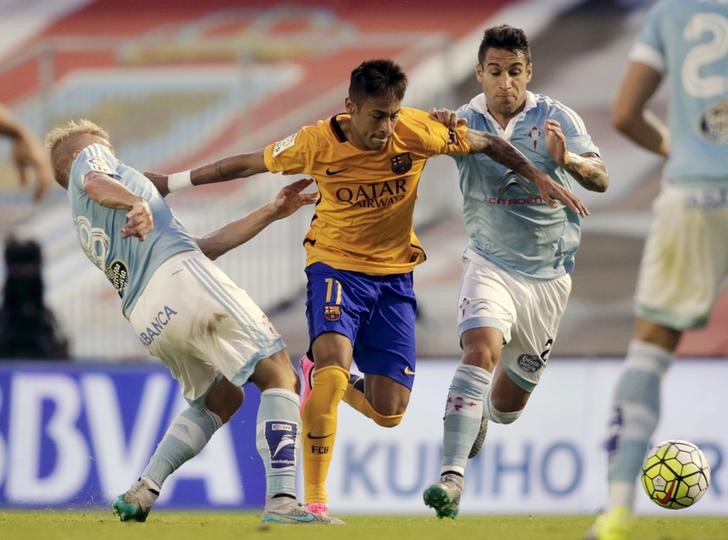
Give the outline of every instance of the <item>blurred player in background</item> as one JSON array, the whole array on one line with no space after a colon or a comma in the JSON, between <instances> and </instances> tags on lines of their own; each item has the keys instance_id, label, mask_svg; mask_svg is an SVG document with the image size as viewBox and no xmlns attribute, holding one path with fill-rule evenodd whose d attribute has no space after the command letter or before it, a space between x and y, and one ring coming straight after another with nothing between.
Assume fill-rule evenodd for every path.
<instances>
[{"instance_id":1,"label":"blurred player in background","mask_svg":"<svg viewBox=\"0 0 728 540\"><path fill-rule=\"evenodd\" d=\"M673 354L684 330L703 327L728 273L728 77L728 3L724 0L668 0L656 4L649 12L646 23L632 50L626 72L613 105L612 122L618 130L641 147L666 158L662 190L654 204L654 221L644 248L635 300L636 323L622 373L614 392L608 449L608 504L590 531L589 538L606 540L630 538L636 479L659 419L661 381L673 361ZM665 77L668 81L671 99L668 127L645 107Z\"/></svg>"},{"instance_id":2,"label":"blurred player in background","mask_svg":"<svg viewBox=\"0 0 728 540\"><path fill-rule=\"evenodd\" d=\"M241 386L250 379L262 390L257 422L257 447L265 465L267 485L263 522L277 523L334 523L331 519L308 512L295 500L296 443L300 429L299 397L295 390L297 380L284 343L261 309L202 253L215 257L247 239L273 220L289 214L313 199L298 192L310 183L309 179L290 186L270 205L203 238L194 240L176 219L151 182L140 173L118 161L104 131L87 120L54 129L47 136L55 177L68 192L77 233L84 253L106 275L121 297L123 312L150 353L162 359L180 383L189 406L174 419L138 481L111 505L122 521L144 521L166 478L186 461L198 454L216 431L238 410L244 398Z\"/></svg>"},{"instance_id":3,"label":"blurred player in background","mask_svg":"<svg viewBox=\"0 0 728 540\"><path fill-rule=\"evenodd\" d=\"M43 256L41 247L35 240L10 237L6 241L4 256L6 268L6 276L2 292L2 306L0 306L0 358L38 360L66 360L70 359L68 341L55 315L44 299L45 283L43 276Z\"/></svg>"},{"instance_id":4,"label":"blurred player in background","mask_svg":"<svg viewBox=\"0 0 728 540\"><path fill-rule=\"evenodd\" d=\"M40 199L50 187L53 181L53 175L47 153L39 140L28 127L23 124L4 106L0 103L0 134L13 139L12 152L12 159L18 171L21 186L30 186L35 175L36 182L33 197L36 201Z\"/></svg>"},{"instance_id":5,"label":"blurred player in background","mask_svg":"<svg viewBox=\"0 0 728 540\"><path fill-rule=\"evenodd\" d=\"M488 421L509 425L519 417L544 372L570 292L575 253L580 243L580 216L569 207L552 207L544 203L536 190L517 173L485 155L456 155L464 201L464 221L471 240L463 256L465 267L459 296L458 327L463 356L450 384L444 418L444 439L440 481L428 487L423 495L426 504L434 508L438 517L456 517L464 482L464 474L468 459L478 454L484 442ZM574 190L574 179L586 189L602 192L608 188L608 173L580 117L572 110L549 97L526 90L532 74L531 51L524 31L505 25L486 29L479 48L476 75L484 90L458 111L461 119L449 111L435 111L435 115L452 126L460 122L508 141L565 190Z\"/></svg>"},{"instance_id":6,"label":"blurred player in background","mask_svg":"<svg viewBox=\"0 0 728 540\"><path fill-rule=\"evenodd\" d=\"M332 456L337 424L337 408L342 399L384 428L399 425L408 404L415 373L415 297L412 286L412 269L426 258L413 227L413 213L419 179L428 157L438 154L484 153L536 184L541 195L550 205L562 200L576 212L586 213L585 207L570 192L535 167L502 138L462 127L452 131L423 111L400 107L408 81L403 71L390 60L370 60L352 70L345 112L315 126L306 126L294 134L259 151L230 157L194 170L156 178L161 191L194 185L223 181L267 171L311 174L318 183L319 194L314 217L304 242L307 252L307 314L313 364L306 358L302 359L305 383L303 416L305 500L309 509L327 516L328 510L325 482ZM365 378L350 376L349 371L353 358Z\"/></svg>"}]
</instances>

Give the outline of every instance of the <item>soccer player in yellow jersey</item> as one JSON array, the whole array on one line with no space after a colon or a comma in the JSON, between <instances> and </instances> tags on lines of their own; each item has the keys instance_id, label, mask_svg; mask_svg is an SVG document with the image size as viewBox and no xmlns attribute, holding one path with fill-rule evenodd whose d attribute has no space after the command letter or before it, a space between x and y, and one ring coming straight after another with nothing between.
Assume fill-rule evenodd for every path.
<instances>
[{"instance_id":1,"label":"soccer player in yellow jersey","mask_svg":"<svg viewBox=\"0 0 728 540\"><path fill-rule=\"evenodd\" d=\"M543 201L553 206L560 201L582 216L588 213L580 200L539 170L505 140L491 134L470 130L464 125L452 131L423 111L401 107L408 78L396 64L387 59L366 61L352 71L348 96L345 100L346 111L314 126L307 126L288 137L255 152L241 154L168 177L150 174L161 193L195 185L224 181L268 171L311 175L316 181L319 193L314 216L304 242L307 253L307 316L313 364L312 388L303 408L303 448L305 497L309 510L328 515L325 482L334 446L338 404L342 399L380 425L391 428L399 424L406 410L415 373L415 342L414 331L416 302L412 286L412 269L427 258L413 229L413 213L419 179L428 157L438 154L484 153L536 184ZM353 358L365 379L350 378L349 371Z\"/></svg>"}]
</instances>

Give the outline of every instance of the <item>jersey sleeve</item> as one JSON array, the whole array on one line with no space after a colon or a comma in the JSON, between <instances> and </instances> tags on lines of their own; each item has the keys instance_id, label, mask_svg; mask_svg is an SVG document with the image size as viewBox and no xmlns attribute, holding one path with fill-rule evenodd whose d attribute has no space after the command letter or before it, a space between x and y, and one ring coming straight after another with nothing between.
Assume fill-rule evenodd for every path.
<instances>
[{"instance_id":1,"label":"jersey sleeve","mask_svg":"<svg viewBox=\"0 0 728 540\"><path fill-rule=\"evenodd\" d=\"M573 110L563 105L562 105L552 113L552 118L558 121L565 136L568 151L580 155L588 153L594 153L599 154L599 149L593 142L587 131L584 123L580 116Z\"/></svg>"},{"instance_id":2,"label":"jersey sleeve","mask_svg":"<svg viewBox=\"0 0 728 540\"><path fill-rule=\"evenodd\" d=\"M73 161L69 181L69 186L83 191L83 184L85 176L91 172L96 172L117 178L120 177L117 170L120 162L106 145L96 143L88 146L83 149Z\"/></svg>"},{"instance_id":3,"label":"jersey sleeve","mask_svg":"<svg viewBox=\"0 0 728 540\"><path fill-rule=\"evenodd\" d=\"M472 109L467 103L458 108L456 112L459 117L463 118L468 121L468 125L472 125L472 118L474 113ZM450 155L459 166L461 161L467 157L467 153L456 153ZM460 136L460 133L457 135Z\"/></svg>"},{"instance_id":4,"label":"jersey sleeve","mask_svg":"<svg viewBox=\"0 0 728 540\"><path fill-rule=\"evenodd\" d=\"M311 126L307 126L295 133L275 143L266 146L264 150L264 162L270 172L288 174L310 174L316 143L316 136Z\"/></svg>"},{"instance_id":5,"label":"jersey sleeve","mask_svg":"<svg viewBox=\"0 0 728 540\"><path fill-rule=\"evenodd\" d=\"M629 57L631 61L642 63L652 68L661 73L665 71L665 50L664 43L662 38L661 25L662 16L664 5L658 2L648 13L645 24L630 52Z\"/></svg>"},{"instance_id":6,"label":"jersey sleeve","mask_svg":"<svg viewBox=\"0 0 728 540\"><path fill-rule=\"evenodd\" d=\"M445 125L434 119L430 118L429 114L423 111L413 109L411 118L408 123L413 134L418 138L422 145L422 149L425 155L450 154L466 154L470 152L470 145L467 139L467 126L461 126L453 130L448 129Z\"/></svg>"}]
</instances>

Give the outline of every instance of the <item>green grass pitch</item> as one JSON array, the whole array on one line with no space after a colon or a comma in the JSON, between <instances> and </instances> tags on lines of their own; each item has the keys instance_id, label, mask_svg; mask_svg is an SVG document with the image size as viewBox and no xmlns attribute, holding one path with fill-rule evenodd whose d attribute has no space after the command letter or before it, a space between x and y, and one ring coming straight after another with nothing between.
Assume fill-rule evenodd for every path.
<instances>
[{"instance_id":1,"label":"green grass pitch","mask_svg":"<svg viewBox=\"0 0 728 540\"><path fill-rule=\"evenodd\" d=\"M58 539L81 540L189 540L253 539L258 540L323 540L334 539L357 540L450 540L459 539L554 540L581 539L592 521L592 516L462 516L455 520L441 520L428 516L397 516L393 515L367 516L340 516L348 522L345 527L293 525L261 527L258 514L225 512L153 512L146 523L120 523L109 510L44 510L40 511L0 511L0 540L54 540ZM728 519L682 517L644 517L635 521L634 540L709 540L728 539Z\"/></svg>"}]
</instances>

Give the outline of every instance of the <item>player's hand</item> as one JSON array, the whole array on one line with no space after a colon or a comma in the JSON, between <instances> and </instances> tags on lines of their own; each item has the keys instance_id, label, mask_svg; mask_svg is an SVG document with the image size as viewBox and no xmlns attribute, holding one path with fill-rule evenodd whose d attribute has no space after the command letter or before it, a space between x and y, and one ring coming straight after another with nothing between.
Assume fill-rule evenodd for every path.
<instances>
[{"instance_id":1,"label":"player's hand","mask_svg":"<svg viewBox=\"0 0 728 540\"><path fill-rule=\"evenodd\" d=\"M317 193L300 193L313 183L313 179L307 178L290 183L282 188L272 202L277 219L285 218L297 211L302 206L314 203L317 197Z\"/></svg>"},{"instance_id":2,"label":"player's hand","mask_svg":"<svg viewBox=\"0 0 728 540\"><path fill-rule=\"evenodd\" d=\"M36 201L40 200L53 183L53 174L48 155L41 144L34 135L28 133L24 135L15 142L12 149L12 158L18 171L21 186L27 186L31 184L32 178L34 175L36 179L36 185L33 198Z\"/></svg>"},{"instance_id":3,"label":"player's hand","mask_svg":"<svg viewBox=\"0 0 728 540\"><path fill-rule=\"evenodd\" d=\"M544 173L538 176L540 177L534 182L543 201L553 208L557 206L560 201L562 203L580 216L585 217L589 215L589 211L585 204L577 197L550 177Z\"/></svg>"},{"instance_id":4,"label":"player's hand","mask_svg":"<svg viewBox=\"0 0 728 540\"><path fill-rule=\"evenodd\" d=\"M440 122L450 129L454 129L460 126L467 125L467 119L458 116L456 112L445 108L432 108L429 113L431 118Z\"/></svg>"},{"instance_id":5,"label":"player's hand","mask_svg":"<svg viewBox=\"0 0 728 540\"><path fill-rule=\"evenodd\" d=\"M168 182L168 175L153 172L149 172L145 171L144 174L154 185L162 197L166 197L169 193Z\"/></svg>"},{"instance_id":6,"label":"player's hand","mask_svg":"<svg viewBox=\"0 0 728 540\"><path fill-rule=\"evenodd\" d=\"M147 235L153 230L153 216L150 208L146 200L139 199L132 204L132 208L126 214L127 221L121 230L123 237L135 237L143 241Z\"/></svg>"},{"instance_id":7,"label":"player's hand","mask_svg":"<svg viewBox=\"0 0 728 540\"><path fill-rule=\"evenodd\" d=\"M567 147L566 138L562 130L559 122L553 119L547 119L544 124L545 135L547 148L548 151L551 156L559 165L564 166L568 163L568 157L569 153Z\"/></svg>"}]
</instances>

